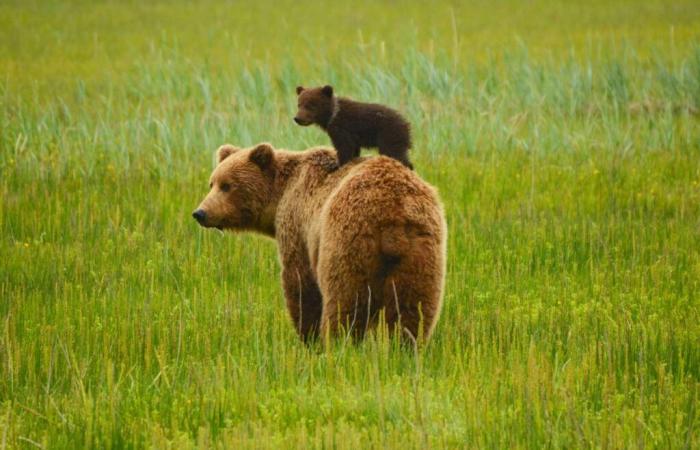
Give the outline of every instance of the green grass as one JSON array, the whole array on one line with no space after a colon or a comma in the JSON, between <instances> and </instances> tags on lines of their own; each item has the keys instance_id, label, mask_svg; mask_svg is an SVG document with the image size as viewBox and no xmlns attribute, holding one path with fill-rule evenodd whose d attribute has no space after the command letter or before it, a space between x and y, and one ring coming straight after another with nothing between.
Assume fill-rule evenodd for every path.
<instances>
[{"instance_id":1,"label":"green grass","mask_svg":"<svg viewBox=\"0 0 700 450\"><path fill-rule=\"evenodd\" d=\"M700 445L700 135L700 7L694 2L477 2L449 6L450 2L366 2L328 7L320 3L259 1L252 3L103 3L3 2L0 15L0 448L454 448L693 448ZM331 82L340 93L397 106L415 124L413 159L419 174L438 188L445 204L449 231L447 284L443 314L431 343L417 355L378 335L357 346L338 341L329 352L303 346L296 336L285 312L274 242L254 235L223 235L199 228L189 214L206 192L214 149L223 142L247 145L266 140L281 148L301 149L329 141L321 131L294 126L295 85Z\"/></svg>"}]
</instances>

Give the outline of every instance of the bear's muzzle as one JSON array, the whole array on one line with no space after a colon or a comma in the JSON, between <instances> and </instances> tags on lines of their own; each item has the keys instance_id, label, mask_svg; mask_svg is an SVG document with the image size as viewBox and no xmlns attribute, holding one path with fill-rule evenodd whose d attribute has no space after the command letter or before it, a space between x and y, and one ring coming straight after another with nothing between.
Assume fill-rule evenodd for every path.
<instances>
[{"instance_id":1,"label":"bear's muzzle","mask_svg":"<svg viewBox=\"0 0 700 450\"><path fill-rule=\"evenodd\" d=\"M200 225L204 225L206 220L206 214L204 210L200 208L200 209L195 210L192 214L193 218L197 220L197 221Z\"/></svg>"}]
</instances>

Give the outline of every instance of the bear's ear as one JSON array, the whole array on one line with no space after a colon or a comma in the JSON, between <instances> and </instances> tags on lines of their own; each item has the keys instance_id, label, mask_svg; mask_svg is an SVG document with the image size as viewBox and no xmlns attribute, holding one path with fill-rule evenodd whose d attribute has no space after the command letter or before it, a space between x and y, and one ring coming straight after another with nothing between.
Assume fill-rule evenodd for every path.
<instances>
[{"instance_id":1,"label":"bear's ear","mask_svg":"<svg viewBox=\"0 0 700 450\"><path fill-rule=\"evenodd\" d=\"M216 154L218 163L219 162L220 163L229 156L239 150L240 149L230 144L225 144L221 146L220 146Z\"/></svg>"},{"instance_id":2,"label":"bear's ear","mask_svg":"<svg viewBox=\"0 0 700 450\"><path fill-rule=\"evenodd\" d=\"M300 86L298 86L297 85L296 90L297 95L302 94L300 93L304 91L304 87Z\"/></svg>"},{"instance_id":3,"label":"bear's ear","mask_svg":"<svg viewBox=\"0 0 700 450\"><path fill-rule=\"evenodd\" d=\"M254 148L250 154L250 160L262 169L266 169L270 165L274 158L274 151L271 145L266 143L261 143Z\"/></svg>"},{"instance_id":4,"label":"bear's ear","mask_svg":"<svg viewBox=\"0 0 700 450\"><path fill-rule=\"evenodd\" d=\"M329 97L329 98L333 96L333 87L329 85L325 85L322 89L321 91L325 96Z\"/></svg>"}]
</instances>

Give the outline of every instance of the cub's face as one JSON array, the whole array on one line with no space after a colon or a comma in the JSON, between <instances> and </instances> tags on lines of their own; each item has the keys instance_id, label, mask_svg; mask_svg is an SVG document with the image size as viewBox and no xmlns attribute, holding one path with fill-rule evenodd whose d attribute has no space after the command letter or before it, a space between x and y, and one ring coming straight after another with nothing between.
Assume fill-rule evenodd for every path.
<instances>
[{"instance_id":1,"label":"cub's face","mask_svg":"<svg viewBox=\"0 0 700 450\"><path fill-rule=\"evenodd\" d=\"M268 144L261 144L249 149L240 149L230 145L221 146L217 152L218 164L211 176L209 184L210 190L208 194L192 214L201 226L222 229L253 229L261 231L272 224L266 224L268 208L272 199L272 185L274 178L274 149Z\"/></svg>"},{"instance_id":2,"label":"cub's face","mask_svg":"<svg viewBox=\"0 0 700 450\"><path fill-rule=\"evenodd\" d=\"M333 112L333 88L327 85L322 87L312 88L304 88L300 86L296 88L298 99L298 111L294 119L296 123L302 126L307 126L313 124L327 124L331 117Z\"/></svg>"}]
</instances>

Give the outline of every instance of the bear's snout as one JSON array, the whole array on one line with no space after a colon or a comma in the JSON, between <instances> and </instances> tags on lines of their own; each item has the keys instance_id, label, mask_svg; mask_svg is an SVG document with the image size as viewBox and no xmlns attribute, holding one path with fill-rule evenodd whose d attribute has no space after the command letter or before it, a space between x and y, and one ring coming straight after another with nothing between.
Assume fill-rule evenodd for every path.
<instances>
[{"instance_id":1,"label":"bear's snout","mask_svg":"<svg viewBox=\"0 0 700 450\"><path fill-rule=\"evenodd\" d=\"M204 210L200 208L200 209L195 210L192 214L193 218L197 220L200 225L203 225L206 219L206 214Z\"/></svg>"},{"instance_id":2,"label":"bear's snout","mask_svg":"<svg viewBox=\"0 0 700 450\"><path fill-rule=\"evenodd\" d=\"M298 117L294 117L294 121L299 125L305 126L310 124L309 123L309 122L302 119L297 116Z\"/></svg>"}]
</instances>

